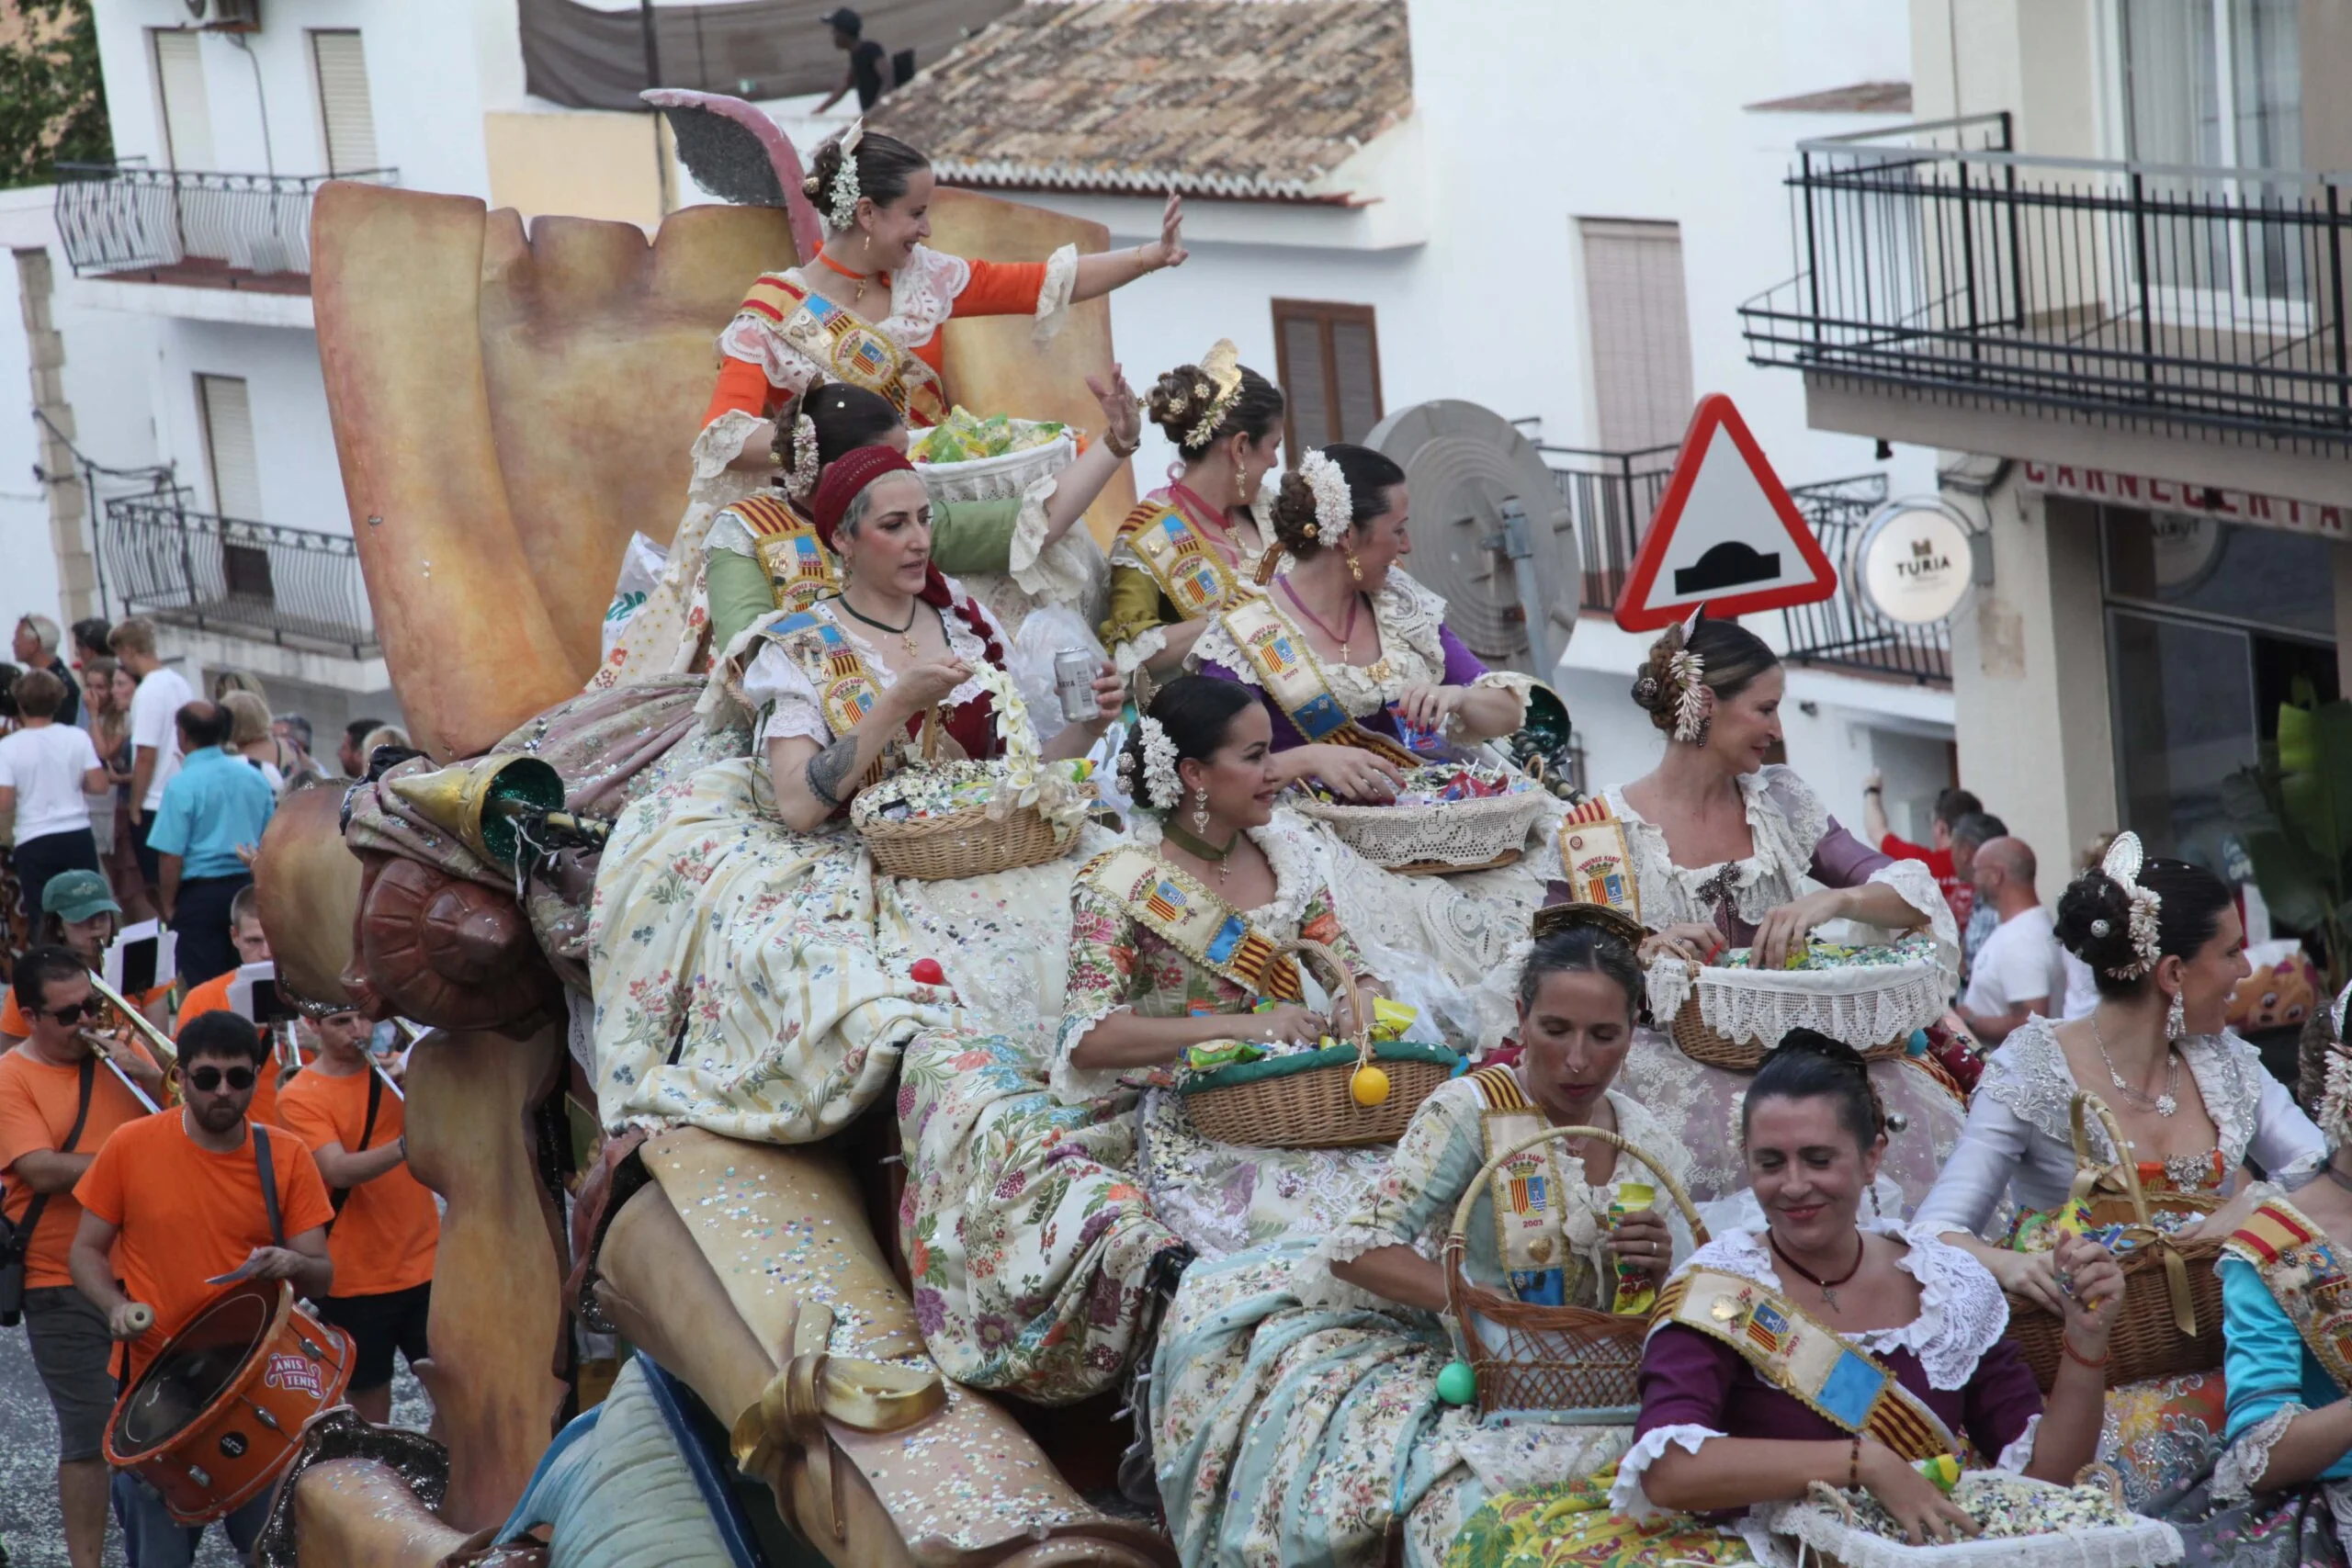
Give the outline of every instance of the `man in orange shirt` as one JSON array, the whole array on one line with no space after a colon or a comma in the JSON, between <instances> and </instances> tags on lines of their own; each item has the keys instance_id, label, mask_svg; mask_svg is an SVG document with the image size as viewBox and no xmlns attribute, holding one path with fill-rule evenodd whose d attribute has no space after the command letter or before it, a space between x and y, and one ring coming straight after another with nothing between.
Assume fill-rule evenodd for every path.
<instances>
[{"instance_id":1,"label":"man in orange shirt","mask_svg":"<svg viewBox=\"0 0 2352 1568\"><path fill-rule=\"evenodd\" d=\"M337 1293L318 1302L322 1318L352 1334L357 1349L348 1398L356 1411L374 1424L390 1422L395 1349L413 1367L427 1355L426 1329L440 1215L433 1196L407 1169L402 1101L368 1061L371 1023L355 1010L318 1019L319 1055L285 1087L280 1101L283 1123L307 1142L338 1213L328 1232Z\"/></svg>"},{"instance_id":2,"label":"man in orange shirt","mask_svg":"<svg viewBox=\"0 0 2352 1568\"><path fill-rule=\"evenodd\" d=\"M103 970L106 951L119 932L121 911L102 874L77 868L52 878L43 891L41 928L36 939L39 943L62 946L81 955L92 972ZM29 1035L29 1024L12 988L0 997L0 1045L11 1045ZM161 1028L171 1019L168 998L173 981L165 975L163 983L131 998L140 1005L143 1015Z\"/></svg>"},{"instance_id":3,"label":"man in orange shirt","mask_svg":"<svg viewBox=\"0 0 2352 1568\"><path fill-rule=\"evenodd\" d=\"M71 1568L99 1568L103 1557L108 1483L100 1445L116 1391L109 1366L113 1351L105 1317L74 1289L66 1258L81 1213L72 1190L114 1129L150 1113L128 1087L96 1059L79 1033L92 987L81 955L53 945L30 947L17 961L14 980L29 1034L0 1059L0 1176L5 1176L5 1212L16 1233L10 1245L24 1266L24 1315L32 1358L52 1404L59 1431L58 1489ZM154 1100L164 1094L158 1066L135 1045L116 1058Z\"/></svg>"},{"instance_id":4,"label":"man in orange shirt","mask_svg":"<svg viewBox=\"0 0 2352 1568\"><path fill-rule=\"evenodd\" d=\"M239 889L230 906L231 934L239 956L239 965L270 962L273 955L260 919L254 883ZM240 971L233 968L187 989L173 1026L182 1030L195 1018L209 1012L231 1010L230 990ZM274 1060L266 1064L256 1085L254 1098L248 1112L249 1119L266 1125L278 1125L281 1078L288 1069Z\"/></svg>"},{"instance_id":5,"label":"man in orange shirt","mask_svg":"<svg viewBox=\"0 0 2352 1568\"><path fill-rule=\"evenodd\" d=\"M334 1276L323 1229L334 1214L314 1164L293 1134L248 1122L246 1114L267 1049L253 1024L231 1013L211 1013L191 1021L177 1041L185 1100L181 1108L129 1123L110 1137L74 1190L84 1211L68 1258L74 1283L106 1317L112 1338L127 1342L126 1381L132 1380L216 1292L205 1280L250 1266L253 1279L287 1280L314 1302L329 1294ZM203 1529L173 1521L159 1492L127 1470L113 1477L112 1493L130 1568L189 1568ZM270 1495L266 1491L221 1521L235 1549L247 1555L267 1517ZM153 1325L141 1334L132 1308L141 1303L153 1310ZM275 1209L264 1198L264 1167L270 1170Z\"/></svg>"}]
</instances>

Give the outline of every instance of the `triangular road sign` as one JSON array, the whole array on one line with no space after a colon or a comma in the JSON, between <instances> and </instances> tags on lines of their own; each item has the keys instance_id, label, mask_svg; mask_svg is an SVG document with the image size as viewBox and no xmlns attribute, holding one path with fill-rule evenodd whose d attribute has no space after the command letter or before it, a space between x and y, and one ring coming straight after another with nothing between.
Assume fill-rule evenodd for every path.
<instances>
[{"instance_id":1,"label":"triangular road sign","mask_svg":"<svg viewBox=\"0 0 2352 1568\"><path fill-rule=\"evenodd\" d=\"M1820 545L1727 395L1710 393L1699 400L1667 487L1644 537L1614 613L1618 626L1631 632L1654 631L1684 618L1702 603L1712 615L1729 616L1825 600L1836 594L1838 578Z\"/></svg>"}]
</instances>

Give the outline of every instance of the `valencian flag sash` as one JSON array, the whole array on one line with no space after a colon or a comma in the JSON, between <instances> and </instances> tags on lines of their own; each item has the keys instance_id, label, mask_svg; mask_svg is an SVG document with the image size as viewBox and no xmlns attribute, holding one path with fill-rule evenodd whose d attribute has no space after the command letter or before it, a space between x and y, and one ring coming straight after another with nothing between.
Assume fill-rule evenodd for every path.
<instances>
[{"instance_id":1,"label":"valencian flag sash","mask_svg":"<svg viewBox=\"0 0 2352 1568\"><path fill-rule=\"evenodd\" d=\"M850 310L780 274L760 276L738 310L771 321L788 344L817 366L829 378L849 382L885 396L912 426L926 427L938 423L947 413L943 388L929 366Z\"/></svg>"},{"instance_id":2,"label":"valencian flag sash","mask_svg":"<svg viewBox=\"0 0 2352 1568\"><path fill-rule=\"evenodd\" d=\"M1133 561L1150 577L1185 621L1195 620L1223 608L1237 593L1236 577L1218 550L1206 541L1177 508L1163 502L1146 502L1137 506L1123 525L1114 550Z\"/></svg>"},{"instance_id":3,"label":"valencian flag sash","mask_svg":"<svg viewBox=\"0 0 2352 1568\"><path fill-rule=\"evenodd\" d=\"M1133 918L1188 956L1252 995L1292 1003L1304 998L1298 966L1233 908L1188 874L1158 855L1129 844L1105 852L1080 870L1080 879L1124 907Z\"/></svg>"},{"instance_id":4,"label":"valencian flag sash","mask_svg":"<svg viewBox=\"0 0 2352 1568\"><path fill-rule=\"evenodd\" d=\"M2247 1221L2223 1243L2222 1254L2252 1265L2304 1343L2341 1390L2352 1393L2352 1285L2340 1257L2322 1228L2281 1198L2260 1203Z\"/></svg>"},{"instance_id":5,"label":"valencian flag sash","mask_svg":"<svg viewBox=\"0 0 2352 1568\"><path fill-rule=\"evenodd\" d=\"M1413 766L1420 760L1396 741L1359 727L1332 694L1320 666L1302 634L1266 596L1246 598L1222 615L1221 623L1250 665L1259 685L1274 700L1306 741L1343 744L1368 750L1403 766Z\"/></svg>"},{"instance_id":6,"label":"valencian flag sash","mask_svg":"<svg viewBox=\"0 0 2352 1568\"><path fill-rule=\"evenodd\" d=\"M757 557L769 575L777 609L805 612L817 600L837 590L838 583L834 562L818 536L814 525L779 497L763 494L739 501L720 514L738 518L753 537Z\"/></svg>"}]
</instances>

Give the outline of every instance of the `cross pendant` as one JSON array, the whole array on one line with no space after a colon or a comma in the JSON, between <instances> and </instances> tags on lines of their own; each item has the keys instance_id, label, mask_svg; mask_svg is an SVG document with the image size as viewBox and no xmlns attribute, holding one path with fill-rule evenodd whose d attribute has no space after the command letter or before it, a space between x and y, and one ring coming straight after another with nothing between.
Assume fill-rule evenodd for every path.
<instances>
[{"instance_id":1,"label":"cross pendant","mask_svg":"<svg viewBox=\"0 0 2352 1568\"><path fill-rule=\"evenodd\" d=\"M1829 1309L1833 1311L1838 1310L1838 1303L1836 1291L1824 1285L1821 1290L1824 1301Z\"/></svg>"}]
</instances>

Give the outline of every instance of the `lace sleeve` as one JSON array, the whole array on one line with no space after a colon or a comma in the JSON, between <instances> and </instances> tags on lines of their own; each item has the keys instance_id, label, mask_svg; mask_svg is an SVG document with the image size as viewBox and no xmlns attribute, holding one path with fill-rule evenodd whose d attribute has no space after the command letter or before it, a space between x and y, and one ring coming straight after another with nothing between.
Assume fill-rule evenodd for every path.
<instances>
[{"instance_id":1,"label":"lace sleeve","mask_svg":"<svg viewBox=\"0 0 2352 1568\"><path fill-rule=\"evenodd\" d=\"M1069 896L1072 914L1066 995L1048 1086L1062 1103L1085 1106L1121 1092L1121 1068L1080 1068L1072 1062L1073 1053L1098 1021L1125 1008L1137 953L1133 923L1126 911L1085 881L1073 883Z\"/></svg>"},{"instance_id":2,"label":"lace sleeve","mask_svg":"<svg viewBox=\"0 0 2352 1568\"><path fill-rule=\"evenodd\" d=\"M1033 344L1042 345L1052 341L1066 324L1076 284L1078 254L1075 244L1064 244L1048 256L1036 303L1032 335Z\"/></svg>"},{"instance_id":3,"label":"lace sleeve","mask_svg":"<svg viewBox=\"0 0 2352 1568\"><path fill-rule=\"evenodd\" d=\"M820 747L834 739L822 716L818 694L801 670L785 652L771 642L763 644L743 672L741 684L744 705L761 716L754 739L755 749L763 749L771 739L797 737L814 739Z\"/></svg>"},{"instance_id":4,"label":"lace sleeve","mask_svg":"<svg viewBox=\"0 0 2352 1568\"><path fill-rule=\"evenodd\" d=\"M1035 600L1075 604L1082 598L1089 583L1088 555L1096 548L1081 525L1075 524L1062 537L1047 545L1045 536L1048 527L1047 505L1066 471L1033 480L1023 492L1009 548L1008 570L1016 585Z\"/></svg>"},{"instance_id":5,"label":"lace sleeve","mask_svg":"<svg viewBox=\"0 0 2352 1568\"><path fill-rule=\"evenodd\" d=\"M1399 1141L1392 1163L1348 1216L1324 1239L1302 1271L1298 1288L1301 1298L1314 1304L1394 1307L1392 1303L1333 1278L1329 1267L1386 1247L1409 1246L1435 1260L1429 1238L1447 1221L1483 1163L1484 1141L1479 1129L1477 1088L1467 1079L1453 1079L1424 1100Z\"/></svg>"}]
</instances>

